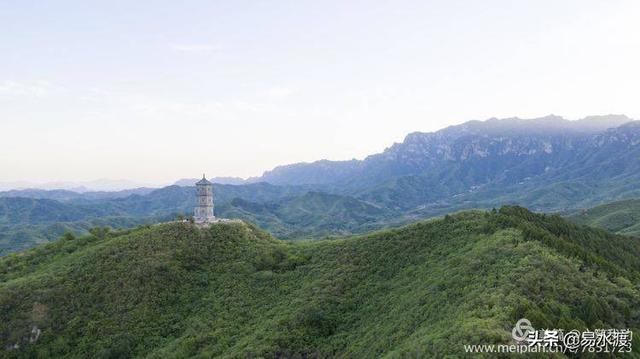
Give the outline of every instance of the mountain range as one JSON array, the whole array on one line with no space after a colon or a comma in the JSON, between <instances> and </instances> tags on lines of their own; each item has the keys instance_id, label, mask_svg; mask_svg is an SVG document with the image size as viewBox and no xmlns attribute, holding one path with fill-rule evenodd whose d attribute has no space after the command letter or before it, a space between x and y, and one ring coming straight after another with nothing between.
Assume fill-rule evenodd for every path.
<instances>
[{"instance_id":1,"label":"mountain range","mask_svg":"<svg viewBox=\"0 0 640 359\"><path fill-rule=\"evenodd\" d=\"M97 180L77 182L65 181L39 182L26 181L0 182L0 190L29 189L54 190L67 190L79 193L95 191L120 191L134 188L147 187L153 187L149 184L141 183L140 182L121 179L97 179Z\"/></svg>"},{"instance_id":2,"label":"mountain range","mask_svg":"<svg viewBox=\"0 0 640 359\"><path fill-rule=\"evenodd\" d=\"M509 204L518 204L536 211L567 213L618 200L640 198L640 123L622 115L592 116L573 122L554 115L536 119L493 119L469 122L430 133L415 132L406 136L405 140L362 160L338 161L325 160L277 167L260 177L246 180L223 177L221 181L241 184L215 184L216 215L220 217L239 218L256 223L280 238L291 239L340 236L393 226L469 208L491 208ZM193 179L177 182L191 186L171 186L159 189L141 188L115 192L89 192L26 190L0 192L0 250L11 251L52 239L67 231L83 233L92 226L124 227L167 220L181 214L189 216L194 205Z\"/></svg>"},{"instance_id":3,"label":"mountain range","mask_svg":"<svg viewBox=\"0 0 640 359\"><path fill-rule=\"evenodd\" d=\"M433 172L439 173L453 165L470 166L474 168L487 167L484 172L468 173L471 184L482 184L490 180L517 181L529 175L542 173L540 166L534 166L527 174L512 168L516 165L524 169L526 165L517 161L525 159L530 162L546 161L545 165L563 158L566 153L582 150L577 146L595 147L600 139L596 137L608 129L618 127L631 122L629 117L622 115L592 116L576 121L571 121L552 115L536 119L491 119L484 121L472 121L431 133L416 132L407 135L403 142L394 144L381 153L368 156L364 160L336 161L323 160L311 163L302 163L277 167L254 181L262 181L274 184L335 184L362 187L362 183L369 185L383 182L396 177L411 175L422 175ZM504 174L509 170L518 172Z\"/></svg>"}]
</instances>

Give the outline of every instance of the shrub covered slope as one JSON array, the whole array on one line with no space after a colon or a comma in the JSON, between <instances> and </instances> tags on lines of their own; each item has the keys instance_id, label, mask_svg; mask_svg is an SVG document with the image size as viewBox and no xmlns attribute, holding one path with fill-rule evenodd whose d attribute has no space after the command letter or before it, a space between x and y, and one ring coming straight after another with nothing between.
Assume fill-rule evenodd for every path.
<instances>
[{"instance_id":1,"label":"shrub covered slope","mask_svg":"<svg viewBox=\"0 0 640 359\"><path fill-rule=\"evenodd\" d=\"M636 236L640 236L640 200L636 199L619 201L602 205L573 214L568 218L577 223L606 229L610 231L622 234Z\"/></svg>"},{"instance_id":2,"label":"shrub covered slope","mask_svg":"<svg viewBox=\"0 0 640 359\"><path fill-rule=\"evenodd\" d=\"M64 239L0 259L0 356L12 358L51 357L95 358L138 357L155 358L264 356L272 357L279 353L313 353L341 357L439 357L449 354L465 355L463 344L509 343L514 322L525 316L538 328L640 328L640 240L571 224L556 216L535 215L519 207L506 207L494 212L465 212L400 228L347 239L289 243L277 241L261 230L246 224L219 224L203 231L182 223L143 227L131 231Z\"/></svg>"}]
</instances>

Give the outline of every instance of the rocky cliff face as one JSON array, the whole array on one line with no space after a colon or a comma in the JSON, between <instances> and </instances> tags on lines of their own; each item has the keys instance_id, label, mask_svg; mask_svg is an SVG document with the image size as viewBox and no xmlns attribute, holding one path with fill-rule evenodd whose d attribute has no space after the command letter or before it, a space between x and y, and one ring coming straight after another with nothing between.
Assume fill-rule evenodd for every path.
<instances>
[{"instance_id":1,"label":"rocky cliff face","mask_svg":"<svg viewBox=\"0 0 640 359\"><path fill-rule=\"evenodd\" d=\"M498 178L508 177L517 180L535 174L541 174L582 157L584 151L591 152L613 146L620 150L637 145L640 134L640 127L625 116L614 115L610 116L593 116L577 121L569 121L557 116L549 116L537 119L526 120L514 118L510 119L492 119L485 121L473 121L432 133L415 132L408 135L402 143L396 143L381 153L370 156L361 161L322 161L277 167L273 170L265 173L261 180L277 184L330 184L355 186L376 184L399 176L431 174L448 170L453 165L466 167L470 170L479 167L489 168L491 173L483 173L471 182L483 183ZM521 172L523 177L506 172ZM524 169L524 164L530 167Z\"/></svg>"}]
</instances>

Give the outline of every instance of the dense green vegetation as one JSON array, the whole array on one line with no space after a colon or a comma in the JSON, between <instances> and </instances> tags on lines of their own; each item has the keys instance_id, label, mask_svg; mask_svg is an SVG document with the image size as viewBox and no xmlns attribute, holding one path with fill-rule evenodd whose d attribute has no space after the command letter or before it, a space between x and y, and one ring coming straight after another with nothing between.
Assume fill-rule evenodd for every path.
<instances>
[{"instance_id":1,"label":"dense green vegetation","mask_svg":"<svg viewBox=\"0 0 640 359\"><path fill-rule=\"evenodd\" d=\"M636 236L640 236L640 200L627 200L610 203L574 213L567 218L577 223L584 224L595 227L603 228L617 233Z\"/></svg>"},{"instance_id":2,"label":"dense green vegetation","mask_svg":"<svg viewBox=\"0 0 640 359\"><path fill-rule=\"evenodd\" d=\"M217 357L274 356L278 353L316 353L346 357L440 357L450 354L464 355L463 344L509 343L512 325L524 316L539 328L640 328L640 240L572 224L556 216L537 215L518 207L505 207L498 211L457 213L440 219L347 239L302 242L282 242L249 224L219 224L203 230L179 222L116 232L100 231L78 238L72 236L0 259L0 341L2 348L19 343L19 349L7 349L0 355L10 358L56 357L117 358L131 356L154 358Z\"/></svg>"}]
</instances>

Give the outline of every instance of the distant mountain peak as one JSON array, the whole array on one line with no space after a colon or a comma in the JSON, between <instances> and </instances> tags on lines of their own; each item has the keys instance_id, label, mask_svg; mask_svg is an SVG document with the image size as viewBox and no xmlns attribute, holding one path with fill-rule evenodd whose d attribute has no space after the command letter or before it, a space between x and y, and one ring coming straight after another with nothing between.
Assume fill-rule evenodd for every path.
<instances>
[{"instance_id":1,"label":"distant mountain peak","mask_svg":"<svg viewBox=\"0 0 640 359\"><path fill-rule=\"evenodd\" d=\"M583 128L590 129L593 131L602 131L607 129L619 127L626 124L635 121L624 114L610 114L608 115L588 116L579 120L575 121L577 124Z\"/></svg>"},{"instance_id":2,"label":"distant mountain peak","mask_svg":"<svg viewBox=\"0 0 640 359\"><path fill-rule=\"evenodd\" d=\"M587 145L593 135L605 135L609 129L614 129L634 121L627 116L613 114L587 117L577 120L569 120L554 114L550 114L542 117L526 119L516 117L504 118L493 118L483 121L475 120L448 127L435 132L410 132L401 143L395 143L380 153L367 156L364 160L340 161L331 161L323 160L310 163L300 163L276 167L257 179L275 184L352 184L360 182L372 184L400 176L424 174L445 168L448 163L458 163L476 158L487 159L493 161L506 171L508 166L516 166L519 161L501 163L502 158L521 157L519 162L526 158L532 158L555 156L563 151L569 154L579 142L583 145ZM637 138L632 133L619 137L630 144L629 138ZM540 171L537 170L527 175L537 175L548 166L543 166ZM496 175L487 173L483 183ZM485 170L473 170L479 173ZM493 171L501 171L494 167Z\"/></svg>"},{"instance_id":3,"label":"distant mountain peak","mask_svg":"<svg viewBox=\"0 0 640 359\"><path fill-rule=\"evenodd\" d=\"M538 134L543 133L547 134L572 132L573 133L595 133L604 131L607 129L620 126L634 120L624 115L608 115L590 116L577 120L569 120L557 115L552 114L537 118L525 119L517 117L505 118L501 119L497 118L493 118L483 121L472 121L466 122L460 125L451 126L435 133L456 134L496 135L513 134Z\"/></svg>"}]
</instances>

